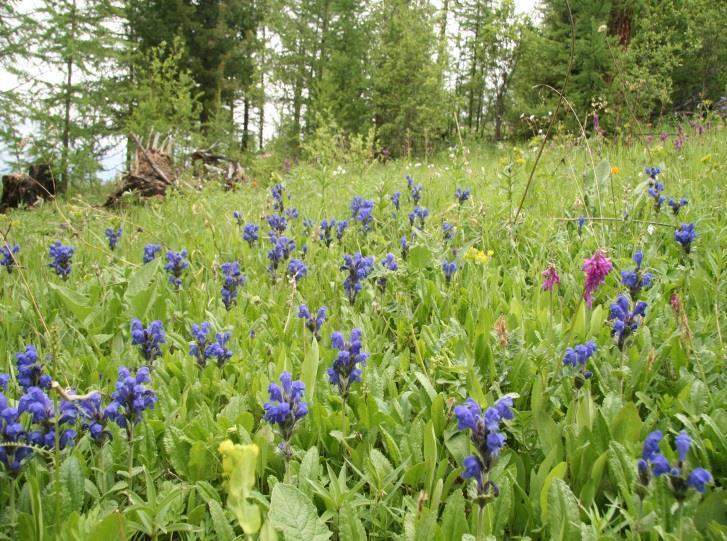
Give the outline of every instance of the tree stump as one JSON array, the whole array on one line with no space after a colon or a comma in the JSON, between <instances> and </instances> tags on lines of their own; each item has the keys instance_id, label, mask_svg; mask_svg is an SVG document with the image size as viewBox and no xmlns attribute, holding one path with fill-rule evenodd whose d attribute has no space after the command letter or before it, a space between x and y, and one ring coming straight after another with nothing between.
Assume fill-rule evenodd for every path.
<instances>
[{"instance_id":1,"label":"tree stump","mask_svg":"<svg viewBox=\"0 0 727 541\"><path fill-rule=\"evenodd\" d=\"M17 208L22 206L29 207L35 206L39 201L55 197L55 184L50 164L36 164L29 168L28 174L18 173L7 174L2 177L3 192L0 201L0 212L5 212L10 208Z\"/></svg>"},{"instance_id":2,"label":"tree stump","mask_svg":"<svg viewBox=\"0 0 727 541\"><path fill-rule=\"evenodd\" d=\"M172 165L171 156L161 151L153 149L144 149L137 141L137 149L134 169L123 176L119 184L108 198L104 205L106 207L116 207L121 205L125 194L134 193L143 198L164 197L168 188L174 185L176 178Z\"/></svg>"}]
</instances>

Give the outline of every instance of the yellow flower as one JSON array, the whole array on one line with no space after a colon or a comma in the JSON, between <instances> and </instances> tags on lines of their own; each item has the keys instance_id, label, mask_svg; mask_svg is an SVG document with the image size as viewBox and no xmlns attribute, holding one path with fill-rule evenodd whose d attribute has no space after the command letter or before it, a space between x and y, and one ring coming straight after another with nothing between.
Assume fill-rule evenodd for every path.
<instances>
[{"instance_id":1,"label":"yellow flower","mask_svg":"<svg viewBox=\"0 0 727 541\"><path fill-rule=\"evenodd\" d=\"M474 262L482 264L486 264L490 257L494 256L494 251L490 250L486 252L477 249L473 247L470 247L464 256L465 260Z\"/></svg>"},{"instance_id":2,"label":"yellow flower","mask_svg":"<svg viewBox=\"0 0 727 541\"><path fill-rule=\"evenodd\" d=\"M712 156L711 154L707 154L701 158L701 162L703 163L707 163L712 161Z\"/></svg>"},{"instance_id":3,"label":"yellow flower","mask_svg":"<svg viewBox=\"0 0 727 541\"><path fill-rule=\"evenodd\" d=\"M612 165L611 170L612 175L616 175L619 174L620 170L621 169L617 166L613 166Z\"/></svg>"}]
</instances>

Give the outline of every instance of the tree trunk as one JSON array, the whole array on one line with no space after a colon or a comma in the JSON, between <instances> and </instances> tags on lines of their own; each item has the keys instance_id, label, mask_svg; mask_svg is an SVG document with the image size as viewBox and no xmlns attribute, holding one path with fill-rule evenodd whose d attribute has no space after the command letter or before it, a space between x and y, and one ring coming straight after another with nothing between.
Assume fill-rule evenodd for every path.
<instances>
[{"instance_id":1,"label":"tree trunk","mask_svg":"<svg viewBox=\"0 0 727 541\"><path fill-rule=\"evenodd\" d=\"M250 100L248 94L246 93L244 98L243 105L243 122L242 133L241 150L244 152L248 150L249 140L249 134Z\"/></svg>"},{"instance_id":2,"label":"tree trunk","mask_svg":"<svg viewBox=\"0 0 727 541\"><path fill-rule=\"evenodd\" d=\"M61 173L61 180L58 189L59 193L65 193L69 185L69 164L70 142L70 114L72 98L72 86L73 60L69 57L66 62L66 68L67 72L66 85L64 100L64 120L62 138Z\"/></svg>"}]
</instances>

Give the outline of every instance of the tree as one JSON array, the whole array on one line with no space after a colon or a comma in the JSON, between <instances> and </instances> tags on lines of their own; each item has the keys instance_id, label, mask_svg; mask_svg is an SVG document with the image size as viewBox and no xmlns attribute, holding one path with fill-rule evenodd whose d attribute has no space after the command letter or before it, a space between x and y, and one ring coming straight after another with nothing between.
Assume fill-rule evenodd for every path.
<instances>
[{"instance_id":1,"label":"tree","mask_svg":"<svg viewBox=\"0 0 727 541\"><path fill-rule=\"evenodd\" d=\"M427 1L383 0L373 15L373 27L377 29L372 50L372 105L379 143L397 155L429 152L434 142L446 134L447 102L444 91L442 67L435 59L436 40L431 7Z\"/></svg>"}]
</instances>

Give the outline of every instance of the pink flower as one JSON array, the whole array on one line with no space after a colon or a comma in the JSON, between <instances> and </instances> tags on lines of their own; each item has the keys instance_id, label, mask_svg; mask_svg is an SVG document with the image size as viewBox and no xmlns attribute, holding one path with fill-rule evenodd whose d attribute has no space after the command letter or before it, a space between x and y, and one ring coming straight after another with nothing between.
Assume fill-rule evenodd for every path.
<instances>
[{"instance_id":1,"label":"pink flower","mask_svg":"<svg viewBox=\"0 0 727 541\"><path fill-rule=\"evenodd\" d=\"M586 259L583 266L583 270L586 274L585 284L583 296L586 302L587 308L592 308L592 294L606 278L613 266L611 260L606 257L603 251L598 249L590 259Z\"/></svg>"},{"instance_id":2,"label":"pink flower","mask_svg":"<svg viewBox=\"0 0 727 541\"><path fill-rule=\"evenodd\" d=\"M554 265L551 264L542 274L544 281L542 287L543 291L551 291L555 285L560 283L560 278L556 269Z\"/></svg>"}]
</instances>

